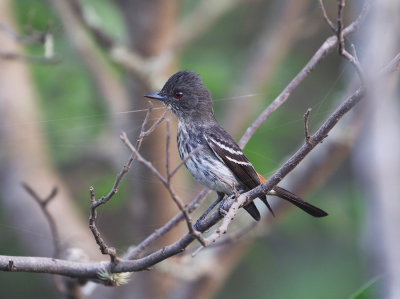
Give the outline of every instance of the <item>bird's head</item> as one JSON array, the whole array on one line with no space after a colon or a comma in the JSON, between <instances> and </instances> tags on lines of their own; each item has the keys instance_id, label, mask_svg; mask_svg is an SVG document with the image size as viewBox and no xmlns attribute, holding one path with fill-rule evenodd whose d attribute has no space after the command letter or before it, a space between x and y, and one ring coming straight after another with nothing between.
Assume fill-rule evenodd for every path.
<instances>
[{"instance_id":1,"label":"bird's head","mask_svg":"<svg viewBox=\"0 0 400 299\"><path fill-rule=\"evenodd\" d=\"M185 70L184 71L180 71L171 76L167 81L160 92L147 94L143 96L153 99L156 99L161 101L167 106L171 107L172 112L180 119L182 120L190 118L202 118L213 117L212 99L210 93L203 83L200 77L197 73Z\"/></svg>"}]
</instances>

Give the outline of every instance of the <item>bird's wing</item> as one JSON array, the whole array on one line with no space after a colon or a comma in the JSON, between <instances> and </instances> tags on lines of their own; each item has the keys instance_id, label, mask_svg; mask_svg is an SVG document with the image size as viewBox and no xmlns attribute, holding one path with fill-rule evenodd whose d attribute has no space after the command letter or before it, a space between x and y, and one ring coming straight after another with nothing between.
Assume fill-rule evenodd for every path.
<instances>
[{"instance_id":1,"label":"bird's wing","mask_svg":"<svg viewBox=\"0 0 400 299\"><path fill-rule=\"evenodd\" d=\"M242 151L230 135L223 130L220 134L208 134L204 136L208 144L215 154L232 172L238 179L241 182L250 190L258 186L260 182L258 175L254 168ZM257 221L255 215L250 210L257 210L258 215L259 215L258 211L253 203L250 203L244 207ZM260 197L272 214L274 214L267 200L265 195Z\"/></svg>"},{"instance_id":2,"label":"bird's wing","mask_svg":"<svg viewBox=\"0 0 400 299\"><path fill-rule=\"evenodd\" d=\"M260 184L260 181L255 170L242 151L232 139L225 136L223 139L218 136L214 134L207 134L205 138L208 144L215 154L232 172L238 179L241 182L250 190L254 188Z\"/></svg>"}]
</instances>

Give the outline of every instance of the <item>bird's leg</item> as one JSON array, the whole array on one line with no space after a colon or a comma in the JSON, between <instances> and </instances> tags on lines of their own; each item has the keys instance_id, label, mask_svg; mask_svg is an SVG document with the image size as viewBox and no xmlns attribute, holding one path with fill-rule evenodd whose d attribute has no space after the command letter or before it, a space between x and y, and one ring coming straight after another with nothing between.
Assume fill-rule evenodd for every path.
<instances>
[{"instance_id":1,"label":"bird's leg","mask_svg":"<svg viewBox=\"0 0 400 299\"><path fill-rule=\"evenodd\" d=\"M239 196L239 194L236 188L236 184L234 182L232 186L233 195L231 196L226 197L221 203L218 209L219 213L221 216L225 216L227 213L226 209L224 209L224 206L227 200L228 200L234 196L236 198L240 197Z\"/></svg>"},{"instance_id":2,"label":"bird's leg","mask_svg":"<svg viewBox=\"0 0 400 299\"><path fill-rule=\"evenodd\" d=\"M202 223L205 218L218 203L222 201L223 204L225 201L224 197L225 195L224 193L218 192L217 193L218 196L215 202L202 214L196 222L194 226L195 229L198 230L199 225Z\"/></svg>"},{"instance_id":3,"label":"bird's leg","mask_svg":"<svg viewBox=\"0 0 400 299\"><path fill-rule=\"evenodd\" d=\"M232 196L227 196L229 197L224 198L220 204L218 208L218 211L221 216L225 216L227 214L227 210L224 207L225 204L228 200L232 198Z\"/></svg>"}]
</instances>

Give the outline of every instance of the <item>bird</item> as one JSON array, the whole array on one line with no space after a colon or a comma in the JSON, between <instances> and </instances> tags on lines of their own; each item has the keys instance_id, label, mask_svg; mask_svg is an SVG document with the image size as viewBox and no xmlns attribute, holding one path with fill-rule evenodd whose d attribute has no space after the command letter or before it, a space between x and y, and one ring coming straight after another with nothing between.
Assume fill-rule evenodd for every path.
<instances>
[{"instance_id":1,"label":"bird","mask_svg":"<svg viewBox=\"0 0 400 299\"><path fill-rule=\"evenodd\" d=\"M178 118L177 139L177 145L179 154L189 172L196 181L217 193L218 197L215 203L207 211L225 198L248 191L267 181L263 176L258 173L230 134L225 131L217 121L214 115L211 93L204 84L200 76L195 72L183 70L172 75L166 82L161 91L147 94L144 97L161 101ZM323 217L328 215L325 211L305 201L293 193L276 185L267 195L277 196L289 202L314 217ZM256 221L260 220L260 213L253 201L243 207ZM259 197L273 215L273 211L267 200L266 194Z\"/></svg>"}]
</instances>

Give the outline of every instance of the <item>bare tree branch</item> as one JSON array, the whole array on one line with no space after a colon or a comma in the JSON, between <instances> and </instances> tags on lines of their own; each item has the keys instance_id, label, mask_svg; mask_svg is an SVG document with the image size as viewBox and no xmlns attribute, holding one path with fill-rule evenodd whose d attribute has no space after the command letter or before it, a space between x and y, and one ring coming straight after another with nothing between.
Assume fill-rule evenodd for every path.
<instances>
[{"instance_id":1,"label":"bare tree branch","mask_svg":"<svg viewBox=\"0 0 400 299\"><path fill-rule=\"evenodd\" d=\"M313 71L320 61L324 59L329 52L337 45L338 40L336 35L328 38L316 52L306 65L303 68L291 81L272 103L266 108L248 128L238 143L239 146L243 148L254 133L271 114L274 111L286 101L296 87ZM369 8L369 2L365 2L362 10L358 18L353 23L343 30L343 37L357 30L360 25L367 15Z\"/></svg>"},{"instance_id":2,"label":"bare tree branch","mask_svg":"<svg viewBox=\"0 0 400 299\"><path fill-rule=\"evenodd\" d=\"M269 180L255 188L243 194L233 203L229 204L228 216L235 213L236 210L251 200L265 194L281 181L284 177L300 163L305 157L309 153L326 138L331 130L345 114L355 106L364 96L364 90L358 89L354 94L340 105L311 137L311 144L305 143ZM58 274L80 278L96 278L99 271L104 267L104 263L79 263L48 258L26 257L0 256L0 270L5 271L10 271L10 262L13 266L11 270L18 271L48 273ZM142 258L130 261L122 260L113 267L113 272L126 272L139 271L147 268L169 257L181 252L192 242L196 239L194 235L187 233L178 241ZM199 231L204 231L218 222L222 217L217 210L202 222ZM225 217L222 229L228 226L231 220L229 217ZM399 62L391 61L390 65L399 65ZM396 59L399 59L400 55L396 55Z\"/></svg>"}]
</instances>

